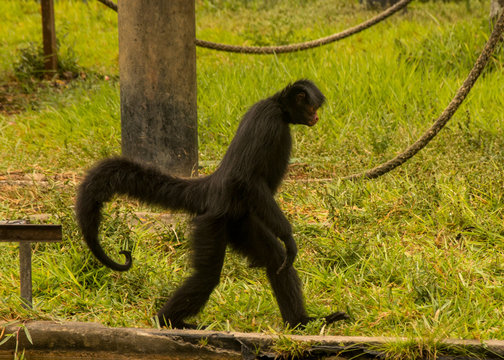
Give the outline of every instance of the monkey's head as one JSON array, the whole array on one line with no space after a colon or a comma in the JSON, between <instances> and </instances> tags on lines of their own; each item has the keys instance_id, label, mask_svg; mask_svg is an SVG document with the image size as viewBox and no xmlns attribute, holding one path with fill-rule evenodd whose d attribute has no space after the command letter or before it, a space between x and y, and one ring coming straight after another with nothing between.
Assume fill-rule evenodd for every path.
<instances>
[{"instance_id":1,"label":"monkey's head","mask_svg":"<svg viewBox=\"0 0 504 360\"><path fill-rule=\"evenodd\" d=\"M280 102L287 115L287 122L294 124L303 124L309 126L315 125L319 119L317 111L323 104L325 101L325 97L315 85L314 83L308 80L299 80L294 83L287 86L280 94Z\"/></svg>"}]
</instances>

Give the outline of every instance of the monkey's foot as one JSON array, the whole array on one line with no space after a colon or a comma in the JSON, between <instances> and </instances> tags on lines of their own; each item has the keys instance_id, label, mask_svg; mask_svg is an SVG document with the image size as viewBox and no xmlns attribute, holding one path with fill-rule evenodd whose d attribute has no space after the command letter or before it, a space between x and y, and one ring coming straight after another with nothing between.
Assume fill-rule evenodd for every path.
<instances>
[{"instance_id":1,"label":"monkey's foot","mask_svg":"<svg viewBox=\"0 0 504 360\"><path fill-rule=\"evenodd\" d=\"M335 322L337 321L350 319L350 316L347 314L343 312L336 312L322 318L324 320L326 324L330 324Z\"/></svg>"},{"instance_id":2,"label":"monkey's foot","mask_svg":"<svg viewBox=\"0 0 504 360\"><path fill-rule=\"evenodd\" d=\"M288 325L292 327L292 328L296 328L301 330L306 328L306 325L310 322L315 321L320 319L321 320L326 324L331 324L337 321L350 319L349 315L343 312L335 312L323 317L311 317L309 316L305 317L300 321L295 323L291 322L287 322L286 325Z\"/></svg>"},{"instance_id":3,"label":"monkey's foot","mask_svg":"<svg viewBox=\"0 0 504 360\"><path fill-rule=\"evenodd\" d=\"M179 322L175 323L171 322L166 323L168 324L162 324L161 327L170 327L174 329L189 329L194 330L198 329L198 326L196 324L192 324L184 322Z\"/></svg>"},{"instance_id":4,"label":"monkey's foot","mask_svg":"<svg viewBox=\"0 0 504 360\"><path fill-rule=\"evenodd\" d=\"M158 323L160 327L165 327L169 328L170 327L174 329L196 329L199 327L195 324L193 324L187 323L183 321L174 321L163 317L162 319L157 316L153 318L153 320ZM204 328L206 327L201 327Z\"/></svg>"},{"instance_id":5,"label":"monkey's foot","mask_svg":"<svg viewBox=\"0 0 504 360\"><path fill-rule=\"evenodd\" d=\"M194 330L198 328L199 327L195 324L191 324L184 322L179 322L181 323L173 324L172 323L172 328L181 329L190 329Z\"/></svg>"},{"instance_id":6,"label":"monkey's foot","mask_svg":"<svg viewBox=\"0 0 504 360\"><path fill-rule=\"evenodd\" d=\"M349 315L343 312L336 312L320 318L316 317L308 317L304 319L304 320L297 324L301 329L305 328L308 323L319 319L323 320L325 324L331 324L338 321L350 319Z\"/></svg>"}]
</instances>

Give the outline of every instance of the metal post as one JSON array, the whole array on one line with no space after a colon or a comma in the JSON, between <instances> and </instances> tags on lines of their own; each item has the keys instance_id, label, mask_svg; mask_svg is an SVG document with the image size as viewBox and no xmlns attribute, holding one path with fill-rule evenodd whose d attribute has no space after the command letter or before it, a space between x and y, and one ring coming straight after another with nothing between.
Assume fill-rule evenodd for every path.
<instances>
[{"instance_id":1,"label":"metal post","mask_svg":"<svg viewBox=\"0 0 504 360\"><path fill-rule=\"evenodd\" d=\"M123 2L118 10L119 50L121 109L122 151L124 156L146 163L151 163L172 174L188 176L196 173L198 157L197 146L196 77L195 26L195 0L173 0L167 1L145 0Z\"/></svg>"},{"instance_id":2,"label":"metal post","mask_svg":"<svg viewBox=\"0 0 504 360\"><path fill-rule=\"evenodd\" d=\"M53 73L57 71L57 57L56 34L55 28L54 7L53 0L41 0L42 26L45 69L49 74Z\"/></svg>"}]
</instances>

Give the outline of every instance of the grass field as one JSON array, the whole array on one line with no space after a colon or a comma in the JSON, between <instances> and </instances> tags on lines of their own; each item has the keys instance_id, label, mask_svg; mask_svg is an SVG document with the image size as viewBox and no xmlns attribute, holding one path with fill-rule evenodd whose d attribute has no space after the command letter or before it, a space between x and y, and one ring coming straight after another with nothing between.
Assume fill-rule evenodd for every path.
<instances>
[{"instance_id":1,"label":"grass field","mask_svg":"<svg viewBox=\"0 0 504 360\"><path fill-rule=\"evenodd\" d=\"M419 353L436 355L436 341L446 338L504 339L504 56L501 48L454 117L432 143L402 167L374 181L342 182L341 177L372 167L392 157L418 138L447 105L474 63L489 34L489 0L453 2L414 2L406 11L362 33L332 45L295 54L260 56L231 54L197 49L199 146L201 174L212 171L224 153L246 108L298 78L314 79L329 99L315 128L295 128L291 170L276 199L293 224L300 251L296 266L302 276L309 313L319 316L338 309L347 311L355 320L325 327L318 322L294 333L342 335L403 336L416 341L391 346L390 353L415 358ZM75 81L30 81L28 47L41 42L39 6L36 2L3 0L0 7L0 220L49 214L47 222L64 224L63 244L36 244L33 261L34 311L20 308L17 245L0 243L0 320L46 319L96 321L113 326L152 327L151 317L188 273L188 227L183 218L176 227L153 221L129 227L137 211L163 211L120 199L109 206L104 224L105 242L111 253L123 247L131 248L137 265L128 273L115 273L100 266L85 249L73 216L75 189L86 169L97 160L120 152L120 120L117 33L117 14L97 2L56 1L56 23L63 66L77 74ZM330 0L296 1L198 1L197 6L197 38L235 44L262 45L292 43L329 35L375 15L354 1ZM222 274L222 282L195 321L216 330L261 331L284 331L278 310L263 271L248 268L245 260L230 252Z\"/></svg>"}]
</instances>

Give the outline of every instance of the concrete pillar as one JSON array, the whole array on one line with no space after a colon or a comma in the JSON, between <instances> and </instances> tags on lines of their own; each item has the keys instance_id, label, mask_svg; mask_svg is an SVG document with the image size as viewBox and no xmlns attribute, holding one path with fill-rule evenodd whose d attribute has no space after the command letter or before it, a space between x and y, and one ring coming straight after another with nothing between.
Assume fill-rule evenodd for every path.
<instances>
[{"instance_id":1,"label":"concrete pillar","mask_svg":"<svg viewBox=\"0 0 504 360\"><path fill-rule=\"evenodd\" d=\"M198 157L197 144L196 55L195 42L195 0L144 0L142 1L127 1L120 4L118 11L119 49L122 149L124 156L146 163L153 164L172 174L187 176L196 173Z\"/></svg>"}]
</instances>

